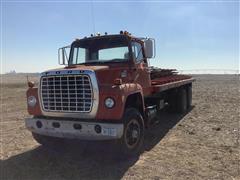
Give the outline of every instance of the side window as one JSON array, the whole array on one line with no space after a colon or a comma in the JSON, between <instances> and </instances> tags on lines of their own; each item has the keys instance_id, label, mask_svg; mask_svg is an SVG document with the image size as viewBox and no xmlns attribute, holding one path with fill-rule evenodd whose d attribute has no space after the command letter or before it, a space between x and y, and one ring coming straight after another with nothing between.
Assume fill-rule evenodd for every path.
<instances>
[{"instance_id":1,"label":"side window","mask_svg":"<svg viewBox=\"0 0 240 180\"><path fill-rule=\"evenodd\" d=\"M132 45L133 57L137 63L141 62L143 59L143 55L142 48L141 44L137 42L133 42Z\"/></svg>"}]
</instances>

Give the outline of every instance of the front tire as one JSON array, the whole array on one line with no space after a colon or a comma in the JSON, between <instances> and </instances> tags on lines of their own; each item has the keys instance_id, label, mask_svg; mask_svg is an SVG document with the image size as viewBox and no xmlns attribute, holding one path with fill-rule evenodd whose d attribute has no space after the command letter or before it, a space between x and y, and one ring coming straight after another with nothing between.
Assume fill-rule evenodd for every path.
<instances>
[{"instance_id":1,"label":"front tire","mask_svg":"<svg viewBox=\"0 0 240 180\"><path fill-rule=\"evenodd\" d=\"M132 156L139 155L141 152L143 146L144 138L144 122L142 116L139 111L134 108L127 108L125 111L123 119L124 125L124 132L122 137L120 141L120 149L122 153L126 156Z\"/></svg>"}]
</instances>

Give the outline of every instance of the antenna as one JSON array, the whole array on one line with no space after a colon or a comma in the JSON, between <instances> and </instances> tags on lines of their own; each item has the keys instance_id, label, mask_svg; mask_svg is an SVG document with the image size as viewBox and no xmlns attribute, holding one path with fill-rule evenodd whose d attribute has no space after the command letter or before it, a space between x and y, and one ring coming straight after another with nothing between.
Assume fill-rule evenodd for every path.
<instances>
[{"instance_id":1,"label":"antenna","mask_svg":"<svg viewBox=\"0 0 240 180\"><path fill-rule=\"evenodd\" d=\"M91 13L92 21L93 31L95 35L95 20L94 13L93 0L91 2Z\"/></svg>"}]
</instances>

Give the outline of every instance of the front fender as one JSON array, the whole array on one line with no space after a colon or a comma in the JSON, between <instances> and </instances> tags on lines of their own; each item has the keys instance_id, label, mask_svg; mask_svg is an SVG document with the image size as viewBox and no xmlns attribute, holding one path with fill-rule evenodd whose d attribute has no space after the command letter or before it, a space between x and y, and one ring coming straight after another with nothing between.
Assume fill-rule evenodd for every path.
<instances>
[{"instance_id":1,"label":"front fender","mask_svg":"<svg viewBox=\"0 0 240 180\"><path fill-rule=\"evenodd\" d=\"M96 118L98 119L111 120L118 120L122 118L124 111L126 100L129 95L137 93L141 93L142 95L142 88L139 84L133 83L127 83L117 86L113 85L115 86L104 85L100 86L99 91L100 89L99 96L99 106ZM114 107L110 109L105 106L105 99L107 98L110 97L114 99L115 101L115 105Z\"/></svg>"}]
</instances>

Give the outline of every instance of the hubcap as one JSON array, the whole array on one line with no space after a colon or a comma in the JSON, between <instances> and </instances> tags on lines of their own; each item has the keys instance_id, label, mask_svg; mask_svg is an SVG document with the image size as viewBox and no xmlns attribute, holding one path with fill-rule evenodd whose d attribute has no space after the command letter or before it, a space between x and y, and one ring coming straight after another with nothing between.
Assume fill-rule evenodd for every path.
<instances>
[{"instance_id":1,"label":"hubcap","mask_svg":"<svg viewBox=\"0 0 240 180\"><path fill-rule=\"evenodd\" d=\"M137 138L138 136L138 131L134 130L132 132L132 138Z\"/></svg>"}]
</instances>

